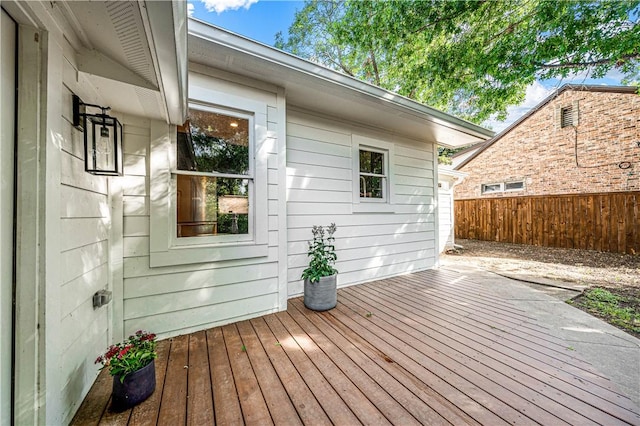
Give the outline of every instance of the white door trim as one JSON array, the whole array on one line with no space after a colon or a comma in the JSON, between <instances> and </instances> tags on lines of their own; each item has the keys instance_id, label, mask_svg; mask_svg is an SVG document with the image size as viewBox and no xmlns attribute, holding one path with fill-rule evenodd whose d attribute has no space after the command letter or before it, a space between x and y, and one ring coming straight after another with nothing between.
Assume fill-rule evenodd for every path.
<instances>
[{"instance_id":1,"label":"white door trim","mask_svg":"<svg viewBox=\"0 0 640 426\"><path fill-rule=\"evenodd\" d=\"M13 339L13 311L14 271L14 222L15 208L14 187L15 183L14 166L16 95L16 61L17 25L11 16L2 9L1 14L1 62L2 68L0 72L1 82L0 86L2 119L0 126L0 173L0 313L0 380L0 425L11 424L13 415L12 411Z\"/></svg>"},{"instance_id":2,"label":"white door trim","mask_svg":"<svg viewBox=\"0 0 640 426\"><path fill-rule=\"evenodd\" d=\"M44 152L45 124L42 81L44 49L46 44L43 33L36 28L20 25L18 36L18 74L17 151L16 176L18 191L16 195L16 246L15 371L15 424L45 424L45 367L44 338L45 332L44 311L45 283L42 265L42 252L44 245L42 216L45 179L43 174L42 159Z\"/></svg>"}]
</instances>

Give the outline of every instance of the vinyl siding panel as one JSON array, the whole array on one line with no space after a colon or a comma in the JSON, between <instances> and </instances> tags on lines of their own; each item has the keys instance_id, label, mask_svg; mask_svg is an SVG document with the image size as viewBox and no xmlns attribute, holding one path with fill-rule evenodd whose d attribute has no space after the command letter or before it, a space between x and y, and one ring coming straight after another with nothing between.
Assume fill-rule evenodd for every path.
<instances>
[{"instance_id":1,"label":"vinyl siding panel","mask_svg":"<svg viewBox=\"0 0 640 426\"><path fill-rule=\"evenodd\" d=\"M57 132L56 139L60 149L56 153L59 163L59 181L47 180L47 192L57 194L58 222L46 225L57 229L58 241L47 241L48 248L56 247L57 259L49 258L48 262L57 265L58 274L47 274L47 300L46 325L47 334L46 365L56 367L47 370L47 419L53 423L64 424L68 422L90 387L98 373L98 368L94 363L95 358L108 345L110 338L110 305L99 309L93 309L93 295L96 291L110 288L109 252L111 221L111 209L108 178L87 174L84 169L84 156L83 133L72 126L71 107L71 96L75 93L88 102L99 101L95 98L94 89L74 67L72 59L60 55L61 74L56 74L54 61L49 63L49 79L59 77L59 88L50 88L49 96L60 96L59 121L51 122L48 126L50 132Z\"/></svg>"},{"instance_id":2,"label":"vinyl siding panel","mask_svg":"<svg viewBox=\"0 0 640 426\"><path fill-rule=\"evenodd\" d=\"M384 277L416 271L432 267L436 260L434 169L433 143L414 141L318 116L289 108L287 119L287 276L289 298L302 294L301 273L308 264L307 245L313 225L327 225L334 221L338 228L335 235L338 260L336 266L339 272L338 285L345 286ZM394 189L392 211L383 213L355 213L353 206L353 142L354 134L393 144L392 159Z\"/></svg>"}]
</instances>

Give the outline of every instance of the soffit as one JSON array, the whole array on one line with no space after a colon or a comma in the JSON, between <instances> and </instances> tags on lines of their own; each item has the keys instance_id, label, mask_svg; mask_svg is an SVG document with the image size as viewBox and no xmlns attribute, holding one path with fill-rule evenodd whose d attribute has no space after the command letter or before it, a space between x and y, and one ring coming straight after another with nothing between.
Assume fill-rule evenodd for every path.
<instances>
[{"instance_id":1,"label":"soffit","mask_svg":"<svg viewBox=\"0 0 640 426\"><path fill-rule=\"evenodd\" d=\"M57 2L70 27L74 30L77 67L97 90L103 102L114 110L135 115L176 123L183 123L186 107L186 11L180 2L92 1Z\"/></svg>"}]
</instances>

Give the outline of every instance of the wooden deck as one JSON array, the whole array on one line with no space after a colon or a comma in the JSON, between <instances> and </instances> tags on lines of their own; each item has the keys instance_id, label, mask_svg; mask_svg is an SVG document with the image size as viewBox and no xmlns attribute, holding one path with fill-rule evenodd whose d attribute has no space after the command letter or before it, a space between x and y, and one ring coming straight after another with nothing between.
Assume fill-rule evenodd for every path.
<instances>
[{"instance_id":1,"label":"wooden deck","mask_svg":"<svg viewBox=\"0 0 640 426\"><path fill-rule=\"evenodd\" d=\"M288 311L161 341L157 363L157 390L148 400L133 409L119 413L109 411L111 378L103 371L71 424L161 424L165 425L246 424L332 424L343 425L366 424L473 424L496 425L503 424L584 425L640 424L639 408L617 391L611 382L580 358L564 342L553 337L533 319L479 285L449 271L428 271L339 290L339 306L322 314L305 309L301 298L290 300Z\"/></svg>"}]
</instances>

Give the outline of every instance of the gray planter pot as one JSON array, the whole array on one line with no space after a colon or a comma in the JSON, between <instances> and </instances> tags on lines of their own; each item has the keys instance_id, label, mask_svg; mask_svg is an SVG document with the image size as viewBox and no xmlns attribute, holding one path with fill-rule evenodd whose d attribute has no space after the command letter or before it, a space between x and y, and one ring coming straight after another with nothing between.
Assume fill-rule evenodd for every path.
<instances>
[{"instance_id":1,"label":"gray planter pot","mask_svg":"<svg viewBox=\"0 0 640 426\"><path fill-rule=\"evenodd\" d=\"M320 278L318 282L311 283L306 278L304 281L304 303L307 308L317 311L325 311L334 308L337 303L337 274L334 275Z\"/></svg>"}]
</instances>

